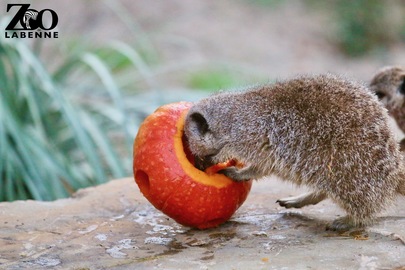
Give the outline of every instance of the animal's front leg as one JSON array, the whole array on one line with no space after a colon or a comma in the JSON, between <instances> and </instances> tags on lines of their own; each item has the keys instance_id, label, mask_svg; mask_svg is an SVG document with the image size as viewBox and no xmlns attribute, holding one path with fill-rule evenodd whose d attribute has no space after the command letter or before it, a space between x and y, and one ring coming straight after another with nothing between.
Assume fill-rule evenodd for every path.
<instances>
[{"instance_id":1,"label":"animal's front leg","mask_svg":"<svg viewBox=\"0 0 405 270\"><path fill-rule=\"evenodd\" d=\"M277 200L276 202L280 204L280 206L282 206L286 208L300 208L309 205L313 205L318 203L323 200L327 197L326 193L320 192L312 192L308 193L302 194L298 196L285 198Z\"/></svg>"}]
</instances>

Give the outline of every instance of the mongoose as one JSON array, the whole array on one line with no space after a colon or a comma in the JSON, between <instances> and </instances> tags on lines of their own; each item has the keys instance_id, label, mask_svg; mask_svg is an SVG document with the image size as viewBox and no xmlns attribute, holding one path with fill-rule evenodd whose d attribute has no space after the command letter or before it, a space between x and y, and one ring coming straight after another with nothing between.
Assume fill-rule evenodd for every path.
<instances>
[{"instance_id":1,"label":"mongoose","mask_svg":"<svg viewBox=\"0 0 405 270\"><path fill-rule=\"evenodd\" d=\"M398 192L405 196L405 170L403 158L388 123L388 115L386 110L374 95L364 86L331 74L312 76L303 76L269 85L257 86L241 92L224 92L213 95L194 104L187 114L185 122L185 134L190 149L200 162L202 167L232 159L244 165L243 168L231 167L219 171L236 181L261 178L273 174L299 185L306 185L312 189L311 193L276 201L282 206L298 208L312 204L317 204L328 196L347 212L347 216L335 220L328 228L335 230L348 230L355 227L363 227L369 225L377 214L394 199Z\"/></svg>"},{"instance_id":2,"label":"mongoose","mask_svg":"<svg viewBox=\"0 0 405 270\"><path fill-rule=\"evenodd\" d=\"M400 129L405 133L405 67L397 66L388 66L378 70L372 79L370 83L370 89L377 95L380 100L388 110L390 115L394 118ZM405 138L400 143L401 151L405 152Z\"/></svg>"}]
</instances>

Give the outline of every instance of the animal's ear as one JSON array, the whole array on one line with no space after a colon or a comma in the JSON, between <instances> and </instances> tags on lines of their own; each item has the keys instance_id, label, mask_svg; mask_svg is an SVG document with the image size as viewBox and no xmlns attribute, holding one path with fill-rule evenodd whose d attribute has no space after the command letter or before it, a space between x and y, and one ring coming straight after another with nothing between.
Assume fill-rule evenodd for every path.
<instances>
[{"instance_id":1,"label":"animal's ear","mask_svg":"<svg viewBox=\"0 0 405 270\"><path fill-rule=\"evenodd\" d=\"M195 112L190 115L190 123L191 127L197 131L201 135L205 135L209 130L209 126L207 121L204 116L200 113L199 112Z\"/></svg>"},{"instance_id":2,"label":"animal's ear","mask_svg":"<svg viewBox=\"0 0 405 270\"><path fill-rule=\"evenodd\" d=\"M405 95L405 75L403 76L402 77L402 82L399 87L399 92L404 95Z\"/></svg>"}]
</instances>

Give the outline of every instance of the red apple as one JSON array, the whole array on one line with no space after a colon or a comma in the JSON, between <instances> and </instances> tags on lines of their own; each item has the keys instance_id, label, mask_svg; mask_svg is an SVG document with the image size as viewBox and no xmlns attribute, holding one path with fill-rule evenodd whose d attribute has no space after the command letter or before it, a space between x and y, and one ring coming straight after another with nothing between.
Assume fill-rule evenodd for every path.
<instances>
[{"instance_id":1,"label":"red apple","mask_svg":"<svg viewBox=\"0 0 405 270\"><path fill-rule=\"evenodd\" d=\"M186 113L193 103L185 102L179 102L162 106L144 120L134 141L133 169L136 182L144 196L158 209L179 223L187 226L202 229L214 227L228 220L246 199L253 181L243 182L235 182L223 175L215 172L226 167L236 165L235 160L215 165L204 172L196 168L193 163L194 159L184 143L184 124Z\"/></svg>"}]
</instances>

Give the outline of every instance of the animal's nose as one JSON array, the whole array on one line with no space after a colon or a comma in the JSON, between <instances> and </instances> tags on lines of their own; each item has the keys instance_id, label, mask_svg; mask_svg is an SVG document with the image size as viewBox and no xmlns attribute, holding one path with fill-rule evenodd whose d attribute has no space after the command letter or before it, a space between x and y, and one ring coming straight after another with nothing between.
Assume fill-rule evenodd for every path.
<instances>
[{"instance_id":1,"label":"animal's nose","mask_svg":"<svg viewBox=\"0 0 405 270\"><path fill-rule=\"evenodd\" d=\"M213 155L208 155L210 156L200 157L195 157L195 167L200 170L205 171L205 169L206 169L214 164L212 160Z\"/></svg>"}]
</instances>

